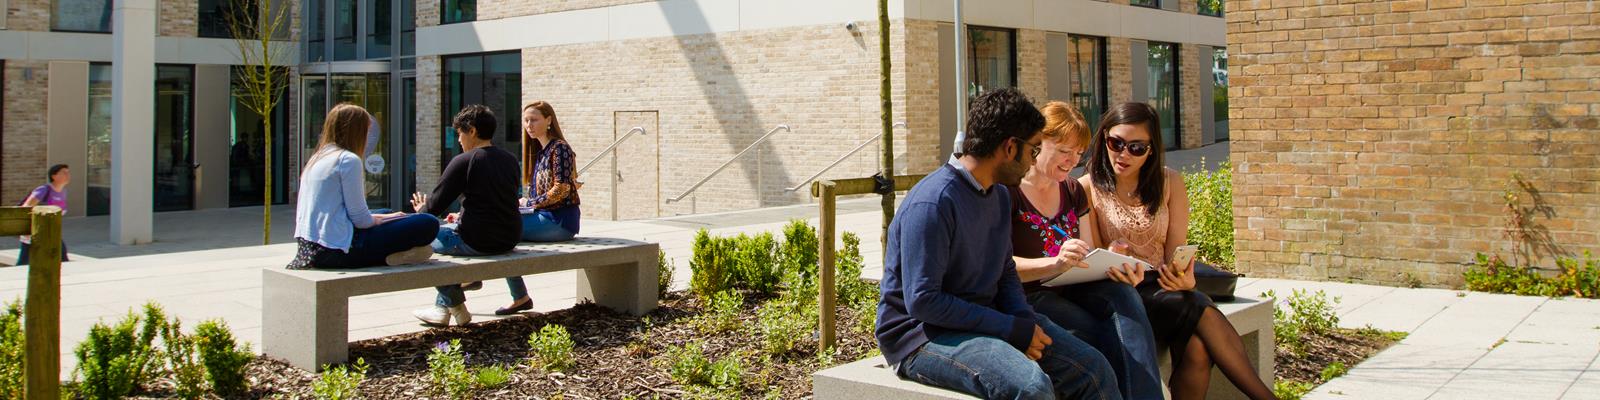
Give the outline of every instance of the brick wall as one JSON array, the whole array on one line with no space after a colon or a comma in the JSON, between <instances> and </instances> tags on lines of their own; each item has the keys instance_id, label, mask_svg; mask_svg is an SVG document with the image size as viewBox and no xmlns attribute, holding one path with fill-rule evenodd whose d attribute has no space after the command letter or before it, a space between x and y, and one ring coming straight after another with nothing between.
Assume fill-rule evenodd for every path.
<instances>
[{"instance_id":1,"label":"brick wall","mask_svg":"<svg viewBox=\"0 0 1600 400\"><path fill-rule=\"evenodd\" d=\"M3 120L3 148L5 152L0 171L0 201L11 206L25 197L28 191L42 183L46 166L47 133L48 63L41 61L6 60L4 68L4 104L0 108L5 114Z\"/></svg>"},{"instance_id":2,"label":"brick wall","mask_svg":"<svg viewBox=\"0 0 1600 400\"><path fill-rule=\"evenodd\" d=\"M1112 37L1107 39L1106 63L1107 73L1108 107L1112 107L1121 103L1132 101L1132 89L1131 39L1125 38Z\"/></svg>"},{"instance_id":3,"label":"brick wall","mask_svg":"<svg viewBox=\"0 0 1600 400\"><path fill-rule=\"evenodd\" d=\"M615 111L657 111L661 176L659 187L662 201L683 191L777 124L789 124L793 131L778 133L755 153L732 165L684 201L660 206L665 215L802 203L809 197L804 190L788 194L783 189L798 183L880 130L877 25L866 22L855 35L834 24L524 49L523 101L546 100L553 103L582 164L590 159L613 139ZM899 157L916 169L931 169L936 146L938 114L925 111L911 115L907 110L937 109L937 31L934 22L896 23L891 31L895 60L920 60L896 64L892 72L895 121L908 121L912 137L908 143L905 130L897 131L896 153L915 152L919 155ZM439 100L439 58L421 57L418 62L418 174L419 185L426 188L437 175L438 115ZM823 177L855 177L871 175L877 169L879 154L871 145ZM602 178L584 187L585 213L608 217L609 187ZM609 164L601 162L586 175L604 177ZM908 41L929 53L904 55ZM920 95L907 97L908 89Z\"/></svg>"},{"instance_id":4,"label":"brick wall","mask_svg":"<svg viewBox=\"0 0 1600 400\"><path fill-rule=\"evenodd\" d=\"M1045 32L1041 30L1023 29L1018 29L1016 40L1017 68L1018 88L1034 102L1041 105L1048 100L1047 52L1045 42Z\"/></svg>"},{"instance_id":5,"label":"brick wall","mask_svg":"<svg viewBox=\"0 0 1600 400\"><path fill-rule=\"evenodd\" d=\"M198 0L163 0L158 2L158 36L181 37L198 37L198 32L197 20L198 16Z\"/></svg>"},{"instance_id":6,"label":"brick wall","mask_svg":"<svg viewBox=\"0 0 1600 400\"><path fill-rule=\"evenodd\" d=\"M15 31L48 31L50 27L51 0L10 0L6 11L8 14L7 29Z\"/></svg>"},{"instance_id":7,"label":"brick wall","mask_svg":"<svg viewBox=\"0 0 1600 400\"><path fill-rule=\"evenodd\" d=\"M1600 10L1587 1L1421 0L1350 3L1251 0L1230 2L1227 16L1230 44L1232 157L1235 167L1235 210L1239 264L1245 271L1261 276L1399 283L1414 279L1433 286L1458 286L1463 266L1477 253L1507 252L1511 247L1503 235L1502 195L1516 174L1527 178L1556 217L1538 219L1560 251L1600 250L1600 180L1600 41Z\"/></svg>"},{"instance_id":8,"label":"brick wall","mask_svg":"<svg viewBox=\"0 0 1600 400\"><path fill-rule=\"evenodd\" d=\"M1210 59L1200 60L1195 45L1181 44L1177 47L1179 66L1179 118L1181 137L1180 146L1185 149L1198 147L1202 145L1203 125L1202 119L1205 115L1202 105L1202 98L1199 85L1211 83L1201 77L1210 75L1202 72L1210 70ZM1183 4L1193 4L1192 0Z\"/></svg>"},{"instance_id":9,"label":"brick wall","mask_svg":"<svg viewBox=\"0 0 1600 400\"><path fill-rule=\"evenodd\" d=\"M415 8L416 25L420 28L439 25L440 21L440 5L439 0L417 0Z\"/></svg>"}]
</instances>

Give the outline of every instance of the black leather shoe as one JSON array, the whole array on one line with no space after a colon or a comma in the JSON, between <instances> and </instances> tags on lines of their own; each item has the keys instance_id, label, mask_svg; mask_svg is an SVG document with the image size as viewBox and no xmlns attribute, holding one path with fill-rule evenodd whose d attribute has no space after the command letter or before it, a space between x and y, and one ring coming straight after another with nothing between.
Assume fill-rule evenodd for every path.
<instances>
[{"instance_id":1,"label":"black leather shoe","mask_svg":"<svg viewBox=\"0 0 1600 400\"><path fill-rule=\"evenodd\" d=\"M505 307L499 308L495 311L495 315L503 316L510 315L526 311L531 310L532 306L531 298L528 301L524 302L519 305L515 305L511 307Z\"/></svg>"}]
</instances>

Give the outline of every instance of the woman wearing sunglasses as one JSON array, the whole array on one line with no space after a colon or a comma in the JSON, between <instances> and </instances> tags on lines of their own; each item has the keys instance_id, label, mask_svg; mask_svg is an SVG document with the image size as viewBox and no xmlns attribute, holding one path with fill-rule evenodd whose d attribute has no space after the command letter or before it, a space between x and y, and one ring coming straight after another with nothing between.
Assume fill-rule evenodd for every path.
<instances>
[{"instance_id":1,"label":"woman wearing sunglasses","mask_svg":"<svg viewBox=\"0 0 1600 400\"><path fill-rule=\"evenodd\" d=\"M1203 399L1209 387L1211 366L1216 365L1235 386L1252 399L1274 399L1272 392L1259 378L1248 360L1240 336L1207 296L1194 290L1193 261L1181 266L1169 261L1177 247L1185 244L1188 220L1188 202L1182 175L1164 165L1163 145L1159 134L1161 122L1154 108L1145 103L1124 103L1115 107L1103 117L1090 148L1092 152L1084 176L1078 182L1088 189L1095 225L1095 245L1131 256L1159 267L1149 272L1137 288L1143 300L1157 342L1165 344L1171 353L1174 366L1169 384L1174 399Z\"/></svg>"}]
</instances>

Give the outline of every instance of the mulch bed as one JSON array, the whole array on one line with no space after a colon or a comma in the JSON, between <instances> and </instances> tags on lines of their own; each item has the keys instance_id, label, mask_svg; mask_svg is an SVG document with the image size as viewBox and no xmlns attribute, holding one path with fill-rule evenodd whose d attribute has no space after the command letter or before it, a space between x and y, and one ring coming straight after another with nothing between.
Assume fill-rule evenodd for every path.
<instances>
[{"instance_id":1,"label":"mulch bed","mask_svg":"<svg viewBox=\"0 0 1600 400\"><path fill-rule=\"evenodd\" d=\"M1301 355L1286 346L1281 345L1276 347L1275 358L1277 366L1275 376L1278 381L1288 380L1316 384L1323 384L1322 371L1334 362L1339 362L1350 368L1397 342L1396 338L1386 336L1378 331L1366 331L1339 328L1327 333L1310 333L1303 336L1304 351Z\"/></svg>"},{"instance_id":2,"label":"mulch bed","mask_svg":"<svg viewBox=\"0 0 1600 400\"><path fill-rule=\"evenodd\" d=\"M350 359L364 358L371 368L360 388L366 399L412 399L445 398L432 388L428 376L427 354L439 344L458 338L470 368L494 365L514 366L515 374L506 386L474 393L474 398L487 399L527 398L614 399L630 396L638 398L690 398L692 389L672 381L663 364L668 346L681 346L696 339L702 342L707 359L717 359L737 351L744 351L742 393L725 393L721 395L742 398L765 397L776 388L787 399L807 398L811 392L811 374L823 368L817 362L815 338L803 340L798 350L774 358L764 365L758 355L763 344L757 330L756 309L765 299L748 299L738 329L709 336L696 330L692 322L705 304L680 292L667 295L656 310L641 319L590 304L545 314L421 332L352 343ZM253 384L251 398L311 398L311 386L317 375L274 360L260 358L248 367ZM528 336L550 323L564 325L576 344L573 355L577 366L565 373L550 373L528 366ZM839 312L837 357L840 363L862 358L877 346L870 333L852 329L858 317L851 309L840 307ZM653 327L644 330L646 317Z\"/></svg>"}]
</instances>

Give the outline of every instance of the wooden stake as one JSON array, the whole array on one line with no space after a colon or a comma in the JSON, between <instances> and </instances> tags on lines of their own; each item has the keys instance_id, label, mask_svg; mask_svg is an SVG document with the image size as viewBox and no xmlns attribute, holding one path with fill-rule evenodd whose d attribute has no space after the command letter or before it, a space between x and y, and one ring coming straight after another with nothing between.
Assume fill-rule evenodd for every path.
<instances>
[{"instance_id":1,"label":"wooden stake","mask_svg":"<svg viewBox=\"0 0 1600 400\"><path fill-rule=\"evenodd\" d=\"M819 186L820 190L820 215L818 236L819 244L819 328L820 332L819 353L825 352L835 344L836 331L835 282L835 251L834 246L836 206L835 185L834 181L821 181Z\"/></svg>"},{"instance_id":2,"label":"wooden stake","mask_svg":"<svg viewBox=\"0 0 1600 400\"><path fill-rule=\"evenodd\" d=\"M25 398L32 400L59 400L60 370L59 350L60 342L60 272L62 252L61 225L62 209L52 206L37 206L32 209L30 258L27 300L24 313L25 348Z\"/></svg>"}]
</instances>

